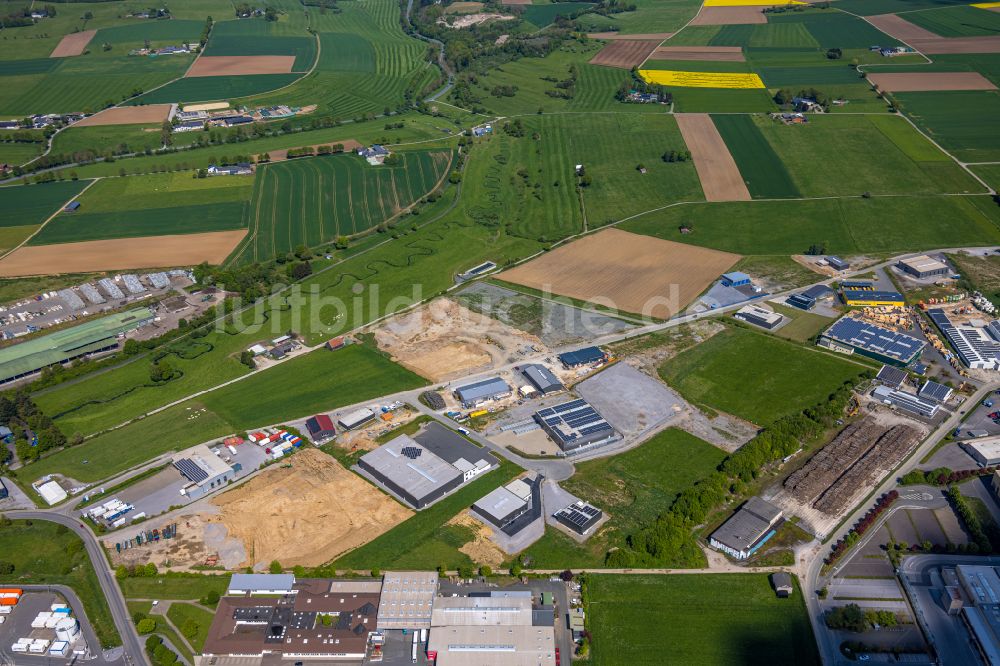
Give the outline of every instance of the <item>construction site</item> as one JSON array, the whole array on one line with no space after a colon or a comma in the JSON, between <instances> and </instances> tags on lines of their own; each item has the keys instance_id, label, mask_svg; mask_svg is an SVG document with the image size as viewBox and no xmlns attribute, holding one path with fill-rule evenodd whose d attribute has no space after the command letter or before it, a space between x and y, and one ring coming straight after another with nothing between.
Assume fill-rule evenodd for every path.
<instances>
[{"instance_id":1,"label":"construction site","mask_svg":"<svg viewBox=\"0 0 1000 666\"><path fill-rule=\"evenodd\" d=\"M846 426L833 440L818 451L802 466L790 474L771 497L764 496L789 514L799 516L804 526L822 539L853 506L908 455L927 433L927 429L886 410L876 409L859 420Z\"/></svg>"},{"instance_id":2,"label":"construction site","mask_svg":"<svg viewBox=\"0 0 1000 666\"><path fill-rule=\"evenodd\" d=\"M489 317L474 312L450 299L439 298L424 306L390 319L373 330L375 341L380 349L391 355L391 359L434 382L447 381L465 375L485 371L512 362L528 354L546 353L547 349L540 339Z\"/></svg>"}]
</instances>

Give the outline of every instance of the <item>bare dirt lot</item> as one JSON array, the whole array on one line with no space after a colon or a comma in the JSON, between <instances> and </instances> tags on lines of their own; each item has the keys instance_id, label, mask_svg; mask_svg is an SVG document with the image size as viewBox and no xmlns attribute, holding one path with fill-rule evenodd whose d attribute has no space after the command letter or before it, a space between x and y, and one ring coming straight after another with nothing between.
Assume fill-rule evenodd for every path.
<instances>
[{"instance_id":1,"label":"bare dirt lot","mask_svg":"<svg viewBox=\"0 0 1000 666\"><path fill-rule=\"evenodd\" d=\"M87 30L64 36L59 43L51 53L49 57L65 57L81 55L85 51L87 46L97 31L95 30Z\"/></svg>"},{"instance_id":2,"label":"bare dirt lot","mask_svg":"<svg viewBox=\"0 0 1000 666\"><path fill-rule=\"evenodd\" d=\"M540 339L496 320L474 312L452 300L441 298L417 309L390 319L374 330L375 341L380 349L390 354L395 361L432 381L445 381L476 371L484 371L511 361L518 347L529 346L545 349Z\"/></svg>"},{"instance_id":3,"label":"bare dirt lot","mask_svg":"<svg viewBox=\"0 0 1000 666\"><path fill-rule=\"evenodd\" d=\"M660 46L653 53L651 57L655 59L672 60L716 61L744 62L745 58L742 47L712 46Z\"/></svg>"},{"instance_id":4,"label":"bare dirt lot","mask_svg":"<svg viewBox=\"0 0 1000 666\"><path fill-rule=\"evenodd\" d=\"M337 144L342 144L345 152L351 152L363 146L358 141L351 139L339 140L331 143L319 144L315 144L309 147L315 148ZM294 149L278 149L267 152L271 163L287 160L287 152ZM258 154L254 157L258 159L262 156Z\"/></svg>"},{"instance_id":5,"label":"bare dirt lot","mask_svg":"<svg viewBox=\"0 0 1000 666\"><path fill-rule=\"evenodd\" d=\"M691 21L689 25L725 25L748 24L762 24L767 23L767 18L760 6L735 6L733 7L703 7L697 16Z\"/></svg>"},{"instance_id":6,"label":"bare dirt lot","mask_svg":"<svg viewBox=\"0 0 1000 666\"><path fill-rule=\"evenodd\" d=\"M607 229L558 248L534 260L498 275L502 279L517 284L611 307L627 312L665 318L679 312L739 259L738 255L662 240L614 229Z\"/></svg>"},{"instance_id":7,"label":"bare dirt lot","mask_svg":"<svg viewBox=\"0 0 1000 666\"><path fill-rule=\"evenodd\" d=\"M204 262L219 264L227 257L246 234L246 229L194 234L118 239L22 247L0 260L0 277L94 272L121 269L191 266Z\"/></svg>"},{"instance_id":8,"label":"bare dirt lot","mask_svg":"<svg viewBox=\"0 0 1000 666\"><path fill-rule=\"evenodd\" d=\"M458 549L470 557L475 563L489 566L495 569L499 569L506 557L505 553L490 538L493 534L493 529L472 517L467 511L464 511L449 521L446 525L457 525L472 531L475 535L473 539Z\"/></svg>"},{"instance_id":9,"label":"bare dirt lot","mask_svg":"<svg viewBox=\"0 0 1000 666\"><path fill-rule=\"evenodd\" d=\"M73 125L78 127L133 124L156 124L159 131L159 125L169 116L171 104L152 104L152 105L110 108L83 119Z\"/></svg>"},{"instance_id":10,"label":"bare dirt lot","mask_svg":"<svg viewBox=\"0 0 1000 666\"><path fill-rule=\"evenodd\" d=\"M408 518L414 513L343 467L333 458L313 448L307 448L290 459L291 468L274 466L249 482L214 499L221 512L209 520L224 524L230 535L243 541L250 559L245 565L276 560L287 566L317 566L367 542Z\"/></svg>"},{"instance_id":11,"label":"bare dirt lot","mask_svg":"<svg viewBox=\"0 0 1000 666\"><path fill-rule=\"evenodd\" d=\"M450 28L459 29L466 28L493 20L504 21L513 20L517 17L493 13L476 13L472 14L462 15L455 19L452 23L448 24Z\"/></svg>"},{"instance_id":12,"label":"bare dirt lot","mask_svg":"<svg viewBox=\"0 0 1000 666\"><path fill-rule=\"evenodd\" d=\"M922 91L981 90L996 90L997 86L977 72L950 72L918 73L911 72L907 73L869 73L868 78L880 91L895 92Z\"/></svg>"},{"instance_id":13,"label":"bare dirt lot","mask_svg":"<svg viewBox=\"0 0 1000 666\"><path fill-rule=\"evenodd\" d=\"M185 77L197 77L235 75L274 74L291 72L295 61L295 56L201 56L192 64Z\"/></svg>"},{"instance_id":14,"label":"bare dirt lot","mask_svg":"<svg viewBox=\"0 0 1000 666\"><path fill-rule=\"evenodd\" d=\"M734 160L711 118L708 114L677 114L676 119L686 144L691 153L707 201L749 201L751 196Z\"/></svg>"},{"instance_id":15,"label":"bare dirt lot","mask_svg":"<svg viewBox=\"0 0 1000 666\"><path fill-rule=\"evenodd\" d=\"M628 69L641 64L645 61L659 44L660 40L614 40L602 48L589 62L591 64Z\"/></svg>"},{"instance_id":16,"label":"bare dirt lot","mask_svg":"<svg viewBox=\"0 0 1000 666\"><path fill-rule=\"evenodd\" d=\"M655 40L660 42L673 36L674 33L649 33L625 34L615 31L602 32L588 33L588 37L592 39L613 40ZM530 4L529 1L523 4ZM507 4L516 4L514 3L504 3Z\"/></svg>"}]
</instances>

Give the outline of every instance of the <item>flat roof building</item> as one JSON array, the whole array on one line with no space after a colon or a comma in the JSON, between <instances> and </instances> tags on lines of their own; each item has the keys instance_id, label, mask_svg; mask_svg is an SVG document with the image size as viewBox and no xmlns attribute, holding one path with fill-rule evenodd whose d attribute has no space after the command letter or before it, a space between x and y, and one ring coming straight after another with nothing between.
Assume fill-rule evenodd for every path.
<instances>
[{"instance_id":1,"label":"flat roof building","mask_svg":"<svg viewBox=\"0 0 1000 666\"><path fill-rule=\"evenodd\" d=\"M540 410L534 414L533 418L559 447L564 452L574 451L589 446L605 443L615 438L618 432L585 400L577 399L556 406Z\"/></svg>"},{"instance_id":2,"label":"flat roof building","mask_svg":"<svg viewBox=\"0 0 1000 666\"><path fill-rule=\"evenodd\" d=\"M191 499L197 499L218 489L235 479L237 475L233 468L210 450L207 445L199 444L173 456L170 463L194 486L189 485L185 487L184 494Z\"/></svg>"},{"instance_id":3,"label":"flat roof building","mask_svg":"<svg viewBox=\"0 0 1000 666\"><path fill-rule=\"evenodd\" d=\"M51 333L0 349L0 384L29 376L48 366L66 363L91 354L115 350L120 342L119 336L139 328L153 321L154 315L150 308L142 307L114 314Z\"/></svg>"},{"instance_id":4,"label":"flat roof building","mask_svg":"<svg viewBox=\"0 0 1000 666\"><path fill-rule=\"evenodd\" d=\"M749 275L743 272L735 271L721 275L721 281L723 286L732 287L751 285L751 279Z\"/></svg>"},{"instance_id":5,"label":"flat roof building","mask_svg":"<svg viewBox=\"0 0 1000 666\"><path fill-rule=\"evenodd\" d=\"M898 292L893 291L847 290L842 291L842 299L846 305L856 307L871 307L888 306L901 307L905 305L905 298Z\"/></svg>"},{"instance_id":6,"label":"flat roof building","mask_svg":"<svg viewBox=\"0 0 1000 666\"><path fill-rule=\"evenodd\" d=\"M387 571L383 575L381 596L378 603L377 626L378 630L430 628L438 583L438 573L425 571L411 572Z\"/></svg>"},{"instance_id":7,"label":"flat roof building","mask_svg":"<svg viewBox=\"0 0 1000 666\"><path fill-rule=\"evenodd\" d=\"M463 472L407 435L401 435L364 455L358 461L358 466L416 509L421 509L463 484Z\"/></svg>"},{"instance_id":8,"label":"flat roof building","mask_svg":"<svg viewBox=\"0 0 1000 666\"><path fill-rule=\"evenodd\" d=\"M462 404L466 408L471 408L486 402L507 397L513 392L511 388L501 377L494 377L459 387L454 390L454 395Z\"/></svg>"},{"instance_id":9,"label":"flat roof building","mask_svg":"<svg viewBox=\"0 0 1000 666\"><path fill-rule=\"evenodd\" d=\"M455 597L439 597L435 599L432 615L432 634L435 627L460 626L532 626L532 600L530 594L526 597L463 596Z\"/></svg>"},{"instance_id":10,"label":"flat roof building","mask_svg":"<svg viewBox=\"0 0 1000 666\"><path fill-rule=\"evenodd\" d=\"M972 602L972 606L963 605L961 613L966 625L973 637L976 646L984 663L994 666L1000 665L1000 576L994 566L960 564L955 567L956 574L963 590Z\"/></svg>"},{"instance_id":11,"label":"flat roof building","mask_svg":"<svg viewBox=\"0 0 1000 666\"><path fill-rule=\"evenodd\" d=\"M850 264L838 257L833 255L828 255L826 260L829 265L836 270L846 270L850 268Z\"/></svg>"},{"instance_id":12,"label":"flat roof building","mask_svg":"<svg viewBox=\"0 0 1000 666\"><path fill-rule=\"evenodd\" d=\"M959 445L982 466L991 466L1000 465L1000 436L990 436L963 441Z\"/></svg>"},{"instance_id":13,"label":"flat roof building","mask_svg":"<svg viewBox=\"0 0 1000 666\"><path fill-rule=\"evenodd\" d=\"M945 263L935 258L925 255L920 256L908 259L902 259L896 264L900 269L914 277L921 279L943 275L947 275L951 273L950 267Z\"/></svg>"},{"instance_id":14,"label":"flat roof building","mask_svg":"<svg viewBox=\"0 0 1000 666\"><path fill-rule=\"evenodd\" d=\"M516 625L489 626L456 626L436 627L431 630L427 649L429 658L438 666L555 666L555 643L554 628ZM568 662L568 655L562 658Z\"/></svg>"},{"instance_id":15,"label":"flat roof building","mask_svg":"<svg viewBox=\"0 0 1000 666\"><path fill-rule=\"evenodd\" d=\"M472 508L483 519L501 529L514 521L529 510L528 502L504 487L500 487L495 489L475 503Z\"/></svg>"},{"instance_id":16,"label":"flat roof building","mask_svg":"<svg viewBox=\"0 0 1000 666\"><path fill-rule=\"evenodd\" d=\"M592 346L569 352L558 355L559 361L568 369L605 362L608 360L608 355L598 347Z\"/></svg>"},{"instance_id":17,"label":"flat roof building","mask_svg":"<svg viewBox=\"0 0 1000 666\"><path fill-rule=\"evenodd\" d=\"M343 429L348 430L356 429L372 421L377 417L373 410L366 408L361 408L343 416L338 419L338 423Z\"/></svg>"},{"instance_id":18,"label":"flat roof building","mask_svg":"<svg viewBox=\"0 0 1000 666\"><path fill-rule=\"evenodd\" d=\"M902 367L915 360L923 350L927 343L911 336L893 331L855 318L845 316L838 320L822 334L819 344L834 351L850 354L854 353L874 359L883 363Z\"/></svg>"},{"instance_id":19,"label":"flat roof building","mask_svg":"<svg viewBox=\"0 0 1000 666\"><path fill-rule=\"evenodd\" d=\"M779 508L756 496L750 498L742 507L710 536L709 542L712 547L727 553L737 559L746 559L764 544L775 532L782 519L782 512Z\"/></svg>"},{"instance_id":20,"label":"flat roof building","mask_svg":"<svg viewBox=\"0 0 1000 666\"><path fill-rule=\"evenodd\" d=\"M565 388L562 383L549 368L540 364L529 364L520 368L521 374L533 385L536 390L542 394L546 394L563 390Z\"/></svg>"},{"instance_id":21,"label":"flat roof building","mask_svg":"<svg viewBox=\"0 0 1000 666\"><path fill-rule=\"evenodd\" d=\"M834 291L828 286L824 284L816 284L801 292L802 294L816 300L829 299L833 297Z\"/></svg>"},{"instance_id":22,"label":"flat roof building","mask_svg":"<svg viewBox=\"0 0 1000 666\"><path fill-rule=\"evenodd\" d=\"M847 291L858 290L874 291L874 283L866 280L847 280L839 283L840 288Z\"/></svg>"},{"instance_id":23,"label":"flat roof building","mask_svg":"<svg viewBox=\"0 0 1000 666\"><path fill-rule=\"evenodd\" d=\"M935 308L927 311L928 315L955 350L962 362L969 368L978 369L996 370L1000 369L1000 342L994 336L1000 336L992 322L985 328L965 325L955 326L943 309Z\"/></svg>"},{"instance_id":24,"label":"flat roof building","mask_svg":"<svg viewBox=\"0 0 1000 666\"><path fill-rule=\"evenodd\" d=\"M782 315L754 304L750 304L738 310L733 316L737 319L769 330L773 329L783 321Z\"/></svg>"},{"instance_id":25,"label":"flat roof building","mask_svg":"<svg viewBox=\"0 0 1000 666\"><path fill-rule=\"evenodd\" d=\"M876 376L876 380L883 385L895 389L899 389L906 380L908 375L905 370L891 365L883 365Z\"/></svg>"},{"instance_id":26,"label":"flat roof building","mask_svg":"<svg viewBox=\"0 0 1000 666\"><path fill-rule=\"evenodd\" d=\"M422 430L411 436L419 444L458 469L463 473L463 480L467 481L489 470L497 461L493 455L483 448L471 442L461 435L437 422L431 422L424 426Z\"/></svg>"},{"instance_id":27,"label":"flat roof building","mask_svg":"<svg viewBox=\"0 0 1000 666\"><path fill-rule=\"evenodd\" d=\"M583 501L577 501L571 505L563 508L553 514L553 517L559 522L578 534L585 535L602 519L603 513L600 509Z\"/></svg>"},{"instance_id":28,"label":"flat roof building","mask_svg":"<svg viewBox=\"0 0 1000 666\"><path fill-rule=\"evenodd\" d=\"M294 590L295 578L293 574L232 574L226 593L231 596L262 594L267 595L277 595L292 594Z\"/></svg>"},{"instance_id":29,"label":"flat roof building","mask_svg":"<svg viewBox=\"0 0 1000 666\"><path fill-rule=\"evenodd\" d=\"M934 418L940 406L937 402L929 401L915 395L884 386L880 386L875 388L872 394L874 398L884 403L892 405L910 413L928 418Z\"/></svg>"}]
</instances>

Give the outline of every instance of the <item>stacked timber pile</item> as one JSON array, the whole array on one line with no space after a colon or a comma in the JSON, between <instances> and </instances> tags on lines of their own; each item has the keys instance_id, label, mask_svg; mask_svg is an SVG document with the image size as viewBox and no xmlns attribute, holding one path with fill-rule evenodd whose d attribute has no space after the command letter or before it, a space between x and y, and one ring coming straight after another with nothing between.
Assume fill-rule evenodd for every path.
<instances>
[{"instance_id":1,"label":"stacked timber pile","mask_svg":"<svg viewBox=\"0 0 1000 666\"><path fill-rule=\"evenodd\" d=\"M784 482L784 487L796 500L806 504L811 502L826 490L867 452L886 429L870 418L866 418L848 426L838 434L836 438L818 452L801 468L790 475Z\"/></svg>"}]
</instances>

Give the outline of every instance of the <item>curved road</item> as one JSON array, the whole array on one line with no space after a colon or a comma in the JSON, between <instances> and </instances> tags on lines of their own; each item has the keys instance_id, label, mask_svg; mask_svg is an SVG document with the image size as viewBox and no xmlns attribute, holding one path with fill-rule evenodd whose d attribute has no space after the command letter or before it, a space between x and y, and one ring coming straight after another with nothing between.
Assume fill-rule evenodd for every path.
<instances>
[{"instance_id":1,"label":"curved road","mask_svg":"<svg viewBox=\"0 0 1000 666\"><path fill-rule=\"evenodd\" d=\"M23 510L15 510L4 513L10 518L40 520L58 523L70 529L82 539L109 607L117 630L122 639L124 648L124 664L131 666L140 664L148 666L149 662L144 649L144 644L136 632L123 596L101 546L93 533L77 520L54 512Z\"/></svg>"}]
</instances>

